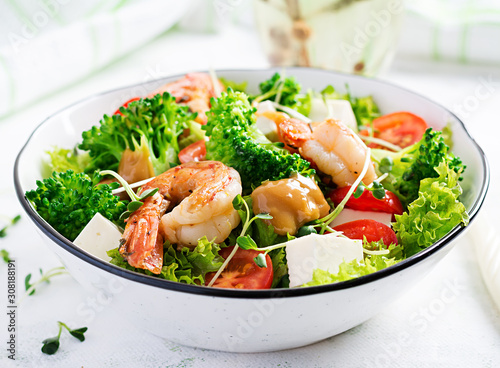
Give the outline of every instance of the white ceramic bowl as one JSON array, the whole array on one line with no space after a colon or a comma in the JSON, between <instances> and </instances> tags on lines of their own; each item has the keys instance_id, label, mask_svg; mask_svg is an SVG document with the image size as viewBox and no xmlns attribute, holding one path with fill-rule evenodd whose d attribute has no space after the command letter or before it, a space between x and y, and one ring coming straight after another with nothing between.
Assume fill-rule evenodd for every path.
<instances>
[{"instance_id":1,"label":"white ceramic bowl","mask_svg":"<svg viewBox=\"0 0 500 368\"><path fill-rule=\"evenodd\" d=\"M426 274L450 249L467 228L458 226L438 242L421 252L385 270L345 282L317 287L269 290L229 290L181 284L135 273L107 263L81 250L51 228L32 208L23 193L36 187L35 181L41 178L41 158L54 145L70 148L81 139L81 132L98 123L103 114L111 114L125 101L136 96L142 96L164 83L181 77L175 76L143 84L119 89L88 98L56 113L44 121L34 132L17 157L14 175L17 195L23 207L48 245L59 257L68 270L83 286L93 289L103 301L112 298L117 320L124 324L133 321L152 333L178 343L195 347L238 352L264 352L303 346L343 332L367 320L406 291ZM488 167L483 151L470 136L461 121L451 112L426 98L394 85L378 80L314 69L289 68L286 73L293 76L306 88L322 89L330 83L341 92L347 83L353 96L373 95L382 112L409 111L421 116L433 127L441 128L449 121L452 126L455 152L467 165L463 183L464 191L463 200L473 221L485 197L489 181ZM258 83L270 77L276 70L217 71L217 75L236 81L248 81L249 91L257 90Z\"/></svg>"}]
</instances>

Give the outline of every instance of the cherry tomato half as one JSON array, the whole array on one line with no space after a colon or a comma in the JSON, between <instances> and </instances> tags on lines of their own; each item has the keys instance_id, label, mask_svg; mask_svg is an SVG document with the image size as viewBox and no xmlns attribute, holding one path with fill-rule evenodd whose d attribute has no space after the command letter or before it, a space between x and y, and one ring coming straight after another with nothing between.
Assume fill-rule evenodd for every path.
<instances>
[{"instance_id":1,"label":"cherry tomato half","mask_svg":"<svg viewBox=\"0 0 500 368\"><path fill-rule=\"evenodd\" d=\"M222 288L251 289L270 289L273 279L273 267L270 257L266 253L266 267L261 268L255 264L254 260L261 252L254 250L246 250L239 248L224 270L212 286ZM225 260L232 251L234 246L223 248L219 253ZM208 285L211 280L215 275L215 271L206 274L206 284Z\"/></svg>"},{"instance_id":2,"label":"cherry tomato half","mask_svg":"<svg viewBox=\"0 0 500 368\"><path fill-rule=\"evenodd\" d=\"M368 242L372 242L382 240L385 245L388 246L393 243L398 244L396 234L391 228L384 224L374 220L368 219L362 219L349 222L334 227L333 229L337 231L342 231L344 235L351 239L356 239L363 240L364 236Z\"/></svg>"},{"instance_id":3,"label":"cherry tomato half","mask_svg":"<svg viewBox=\"0 0 500 368\"><path fill-rule=\"evenodd\" d=\"M138 97L134 97L136 98L133 98L129 100L122 105L122 107L128 107L128 106L131 102L140 100L140 98ZM120 109L119 109L115 111L114 115L118 114L122 115L122 112L121 114Z\"/></svg>"},{"instance_id":4,"label":"cherry tomato half","mask_svg":"<svg viewBox=\"0 0 500 368\"><path fill-rule=\"evenodd\" d=\"M403 148L411 145L419 141L428 127L427 123L423 119L418 116L408 112L397 112L382 116L373 120L374 137L379 138ZM381 148L377 144L371 143L368 146L372 148ZM362 130L359 134L369 135L367 130Z\"/></svg>"},{"instance_id":5,"label":"cherry tomato half","mask_svg":"<svg viewBox=\"0 0 500 368\"><path fill-rule=\"evenodd\" d=\"M403 212L403 208L401 202L395 194L389 191L385 190L385 197L382 199L378 199L373 196L372 192L366 189L364 191L359 198L350 197L346 203L345 207L356 210L382 212L401 215ZM329 195L330 198L336 206L344 199L351 187L350 185L332 190Z\"/></svg>"},{"instance_id":6,"label":"cherry tomato half","mask_svg":"<svg viewBox=\"0 0 500 368\"><path fill-rule=\"evenodd\" d=\"M191 144L180 151L178 155L179 160L181 164L193 161L201 161L205 159L206 153L206 148L204 139Z\"/></svg>"}]
</instances>

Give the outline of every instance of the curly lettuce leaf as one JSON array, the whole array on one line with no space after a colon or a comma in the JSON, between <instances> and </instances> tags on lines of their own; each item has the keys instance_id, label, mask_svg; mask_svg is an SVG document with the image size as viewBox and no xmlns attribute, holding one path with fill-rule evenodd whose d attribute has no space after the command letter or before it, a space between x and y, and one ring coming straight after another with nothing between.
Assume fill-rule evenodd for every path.
<instances>
[{"instance_id":1,"label":"curly lettuce leaf","mask_svg":"<svg viewBox=\"0 0 500 368\"><path fill-rule=\"evenodd\" d=\"M239 83L222 77L219 77L220 82L224 85L225 89L230 88L235 91L244 92L246 92L247 87L249 82L245 81Z\"/></svg>"},{"instance_id":2,"label":"curly lettuce leaf","mask_svg":"<svg viewBox=\"0 0 500 368\"><path fill-rule=\"evenodd\" d=\"M439 176L435 178L424 178L420 183L418 198L408 206L408 211L400 215L395 215L396 221L393 226L399 242L403 246L406 258L411 256L428 247L444 236L459 224L468 225L469 217L465 207L458 199L462 192L459 182L460 174L455 171L443 160L439 166L435 169Z\"/></svg>"},{"instance_id":3,"label":"curly lettuce leaf","mask_svg":"<svg viewBox=\"0 0 500 368\"><path fill-rule=\"evenodd\" d=\"M389 175L383 182L384 188L396 194L400 200L404 208L407 208L409 204L418 198L421 180L428 178L434 178L439 177L436 169L444 160L449 168L457 173L462 174L466 168L459 158L455 157L450 151L449 146L445 143L441 132L428 128L420 141L398 152L390 152L385 150L375 149L372 150L372 158L378 163L380 169L380 164L384 158L390 159L393 163L388 173Z\"/></svg>"},{"instance_id":4,"label":"curly lettuce leaf","mask_svg":"<svg viewBox=\"0 0 500 368\"><path fill-rule=\"evenodd\" d=\"M220 249L218 245L210 241L205 237L198 240L198 244L194 249L184 248L180 251L176 250L173 245L166 243L164 255L163 266L160 274L156 275L147 270L133 267L129 265L119 252L117 248L107 252L108 256L112 258L110 262L111 263L122 268L172 281L189 284L204 285L206 273L216 271L221 267L224 260L218 253Z\"/></svg>"},{"instance_id":5,"label":"curly lettuce leaf","mask_svg":"<svg viewBox=\"0 0 500 368\"><path fill-rule=\"evenodd\" d=\"M49 177L52 172L64 172L68 170L72 170L76 173L82 173L90 162L90 158L88 153L77 154L74 150L66 149L58 147L54 147L53 151L46 151L50 158L50 162L46 162L47 167L44 167L44 177Z\"/></svg>"},{"instance_id":6,"label":"curly lettuce leaf","mask_svg":"<svg viewBox=\"0 0 500 368\"><path fill-rule=\"evenodd\" d=\"M355 259L350 262L344 262L340 264L338 274L333 274L327 271L316 269L313 272L313 277L311 281L302 286L315 286L341 282L367 275L386 268L395 264L400 261L393 258L388 258L384 256L370 256L361 261Z\"/></svg>"},{"instance_id":7,"label":"curly lettuce leaf","mask_svg":"<svg viewBox=\"0 0 500 368\"><path fill-rule=\"evenodd\" d=\"M275 233L274 227L262 220L258 219L252 223L252 236L260 248L265 247L286 242L288 240L286 236L281 236ZM289 282L288 277L288 267L287 265L285 247L279 248L269 252L273 267L273 282L271 288L280 287L288 287Z\"/></svg>"}]
</instances>

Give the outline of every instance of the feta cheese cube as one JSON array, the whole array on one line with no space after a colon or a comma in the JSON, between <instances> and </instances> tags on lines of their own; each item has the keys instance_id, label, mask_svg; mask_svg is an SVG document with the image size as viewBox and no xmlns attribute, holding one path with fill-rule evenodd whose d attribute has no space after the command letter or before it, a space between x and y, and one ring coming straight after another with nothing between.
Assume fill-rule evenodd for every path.
<instances>
[{"instance_id":1,"label":"feta cheese cube","mask_svg":"<svg viewBox=\"0 0 500 368\"><path fill-rule=\"evenodd\" d=\"M339 265L344 261L349 262L356 259L360 262L363 258L363 249L361 240L353 240L336 236L336 234L327 234L325 235L313 234L288 241L285 248L289 271L290 287L296 287L312 281L313 271L319 269L335 274L339 272Z\"/></svg>"},{"instance_id":2,"label":"feta cheese cube","mask_svg":"<svg viewBox=\"0 0 500 368\"><path fill-rule=\"evenodd\" d=\"M105 261L109 262L111 259L106 252L118 247L122 234L118 227L99 213L96 213L92 219L73 242L73 243L92 255Z\"/></svg>"},{"instance_id":3,"label":"feta cheese cube","mask_svg":"<svg viewBox=\"0 0 500 368\"><path fill-rule=\"evenodd\" d=\"M329 117L338 120L339 120L354 131L354 133L358 131L356 119L351 105L349 101L345 100L339 100L327 99L328 108L325 104L323 100L319 98L316 98L312 100L311 110L309 114L309 118L314 121L324 121L328 117L329 109L332 111L332 116Z\"/></svg>"},{"instance_id":4,"label":"feta cheese cube","mask_svg":"<svg viewBox=\"0 0 500 368\"><path fill-rule=\"evenodd\" d=\"M256 123L257 128L270 140L273 142L279 141L279 138L277 130L276 123L272 120L264 116L257 116ZM269 111L275 112L276 110L270 101L263 101L258 104L257 109L257 114Z\"/></svg>"}]
</instances>

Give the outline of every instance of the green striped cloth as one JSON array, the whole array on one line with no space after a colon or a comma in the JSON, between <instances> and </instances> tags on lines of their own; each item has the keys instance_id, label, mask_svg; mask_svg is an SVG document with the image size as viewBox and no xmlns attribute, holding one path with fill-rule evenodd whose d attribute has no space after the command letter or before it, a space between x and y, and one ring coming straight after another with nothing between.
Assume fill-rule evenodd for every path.
<instances>
[{"instance_id":1,"label":"green striped cloth","mask_svg":"<svg viewBox=\"0 0 500 368\"><path fill-rule=\"evenodd\" d=\"M399 52L403 54L437 60L445 60L463 63L475 63L500 65L500 0L409 0L407 4L408 11L405 23L403 27Z\"/></svg>"},{"instance_id":2,"label":"green striped cloth","mask_svg":"<svg viewBox=\"0 0 500 368\"><path fill-rule=\"evenodd\" d=\"M2 0L0 6L0 118L41 97L57 90L88 75L156 37L176 23L192 5L192 1L164 0L89 0L85 1L63 0Z\"/></svg>"}]
</instances>

